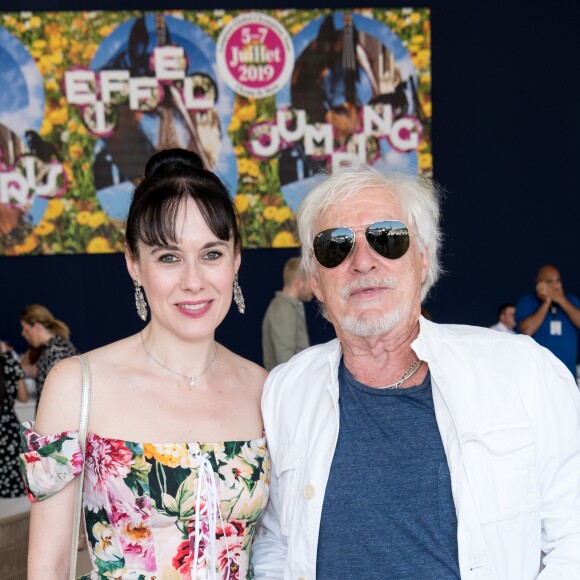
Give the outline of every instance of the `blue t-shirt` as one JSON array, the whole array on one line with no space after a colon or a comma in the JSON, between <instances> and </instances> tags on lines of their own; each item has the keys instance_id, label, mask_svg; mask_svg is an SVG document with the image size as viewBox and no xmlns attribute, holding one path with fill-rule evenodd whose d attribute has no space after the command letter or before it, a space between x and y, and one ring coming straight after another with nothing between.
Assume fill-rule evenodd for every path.
<instances>
[{"instance_id":1,"label":"blue t-shirt","mask_svg":"<svg viewBox=\"0 0 580 580\"><path fill-rule=\"evenodd\" d=\"M339 384L340 430L324 499L317 554L317 578L321 580L424 580L446 580L459 579L457 536L457 523L448 467L435 417L429 372L421 385L405 389L383 390L367 387L358 382L341 363L339 370Z\"/></svg>"},{"instance_id":2,"label":"blue t-shirt","mask_svg":"<svg viewBox=\"0 0 580 580\"><path fill-rule=\"evenodd\" d=\"M544 320L533 337L538 343L548 349L568 367L574 377L577 376L576 366L578 354L578 331L566 313L558 306L554 304L554 313L550 307ZM524 319L537 311L542 302L534 295L530 294L521 298L517 304L515 318L518 324ZM580 301L574 296L566 294L566 298L576 307L580 309ZM557 331L560 327L561 324L561 334L554 334L553 329ZM553 328L553 323L557 324Z\"/></svg>"}]
</instances>

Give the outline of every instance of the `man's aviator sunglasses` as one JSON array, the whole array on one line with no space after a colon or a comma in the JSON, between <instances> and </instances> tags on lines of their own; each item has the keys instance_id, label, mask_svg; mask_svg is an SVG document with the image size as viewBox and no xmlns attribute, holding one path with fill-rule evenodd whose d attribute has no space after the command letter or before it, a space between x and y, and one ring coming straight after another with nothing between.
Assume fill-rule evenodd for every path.
<instances>
[{"instance_id":1,"label":"man's aviator sunglasses","mask_svg":"<svg viewBox=\"0 0 580 580\"><path fill-rule=\"evenodd\" d=\"M354 249L356 236L355 231L359 231L366 227L364 234L370 248L382 257L392 260L398 259L405 255L410 245L410 238L414 234L410 234L406 225L399 221L388 220L354 227L340 227L323 230L315 236L313 243L313 253L318 263L325 268L335 268L345 261Z\"/></svg>"}]
</instances>

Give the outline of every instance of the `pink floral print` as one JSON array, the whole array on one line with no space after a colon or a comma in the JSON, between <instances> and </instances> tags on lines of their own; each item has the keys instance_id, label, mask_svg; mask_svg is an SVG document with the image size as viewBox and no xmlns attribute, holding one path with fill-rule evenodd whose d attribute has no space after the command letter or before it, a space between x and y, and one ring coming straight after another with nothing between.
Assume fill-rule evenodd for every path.
<instances>
[{"instance_id":1,"label":"pink floral print","mask_svg":"<svg viewBox=\"0 0 580 580\"><path fill-rule=\"evenodd\" d=\"M86 578L110 577L128 579L152 580L166 577L186 579L201 577L237 580L252 578L249 560L250 547L257 521L268 499L270 462L265 439L216 443L158 444L128 442L89 434L87 438L83 499L85 519L93 570ZM30 500L40 501L57 493L79 474L83 465L77 430L46 436L37 435L30 423L21 425L21 439L24 452L19 457ZM198 471L203 460L208 465L218 493L218 512L212 538L208 517L208 504L198 496ZM196 540L196 509L199 525L198 554L194 555Z\"/></svg>"}]
</instances>

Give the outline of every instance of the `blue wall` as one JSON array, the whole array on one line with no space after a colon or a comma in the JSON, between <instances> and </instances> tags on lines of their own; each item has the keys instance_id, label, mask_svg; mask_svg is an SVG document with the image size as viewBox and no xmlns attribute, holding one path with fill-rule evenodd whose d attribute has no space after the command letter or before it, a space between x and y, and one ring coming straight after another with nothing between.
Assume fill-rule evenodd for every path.
<instances>
[{"instance_id":1,"label":"blue wall","mask_svg":"<svg viewBox=\"0 0 580 580\"><path fill-rule=\"evenodd\" d=\"M566 291L580 295L580 269L579 248L580 202L577 165L580 154L577 53L573 43L578 34L579 8L544 2L492 6L488 3L442 1L422 4L432 7L433 139L435 178L447 190L443 214L444 243L443 262L447 272L426 303L435 321L488 325L493 323L497 306L532 290L538 266L549 261L560 268ZM10 340L20 351L26 347L19 334L19 314L24 304L41 302L72 327L74 343L84 351L137 331L141 325L134 310L132 285L120 254L0 258L0 337ZM218 340L242 355L260 362L260 322L271 296L281 284L281 266L296 250L244 250L241 279L248 309L243 317L232 310L218 332ZM149 2L94 0L82 4L70 1L49 3L53 10L190 8L240 8L240 2ZM333 337L332 328L320 318L313 304L307 311L313 343ZM247 8L308 7L313 4L298 0L291 3L252 2ZM17 9L46 10L46 2L24 0ZM364 6L397 6L414 4L386 2L364 2ZM354 6L352 2L317 3L336 8ZM0 11L14 10L15 4L0 0Z\"/></svg>"}]
</instances>

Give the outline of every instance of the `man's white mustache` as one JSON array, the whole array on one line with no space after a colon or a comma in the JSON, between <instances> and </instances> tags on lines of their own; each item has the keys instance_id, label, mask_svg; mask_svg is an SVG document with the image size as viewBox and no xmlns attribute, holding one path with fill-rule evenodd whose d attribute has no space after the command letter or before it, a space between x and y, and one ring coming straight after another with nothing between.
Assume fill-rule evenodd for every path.
<instances>
[{"instance_id":1,"label":"man's white mustache","mask_svg":"<svg viewBox=\"0 0 580 580\"><path fill-rule=\"evenodd\" d=\"M368 288L377 288L396 289L398 285L397 279L388 276L381 278L361 278L350 283L339 292L342 299L348 299L351 294L356 291Z\"/></svg>"}]
</instances>

